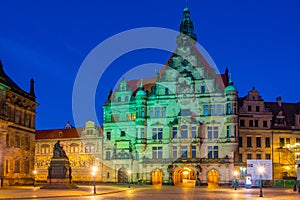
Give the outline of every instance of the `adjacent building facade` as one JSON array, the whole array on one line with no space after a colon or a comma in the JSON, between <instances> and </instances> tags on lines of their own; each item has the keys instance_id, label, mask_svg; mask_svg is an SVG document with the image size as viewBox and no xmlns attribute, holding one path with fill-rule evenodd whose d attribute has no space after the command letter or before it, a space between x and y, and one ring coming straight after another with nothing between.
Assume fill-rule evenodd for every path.
<instances>
[{"instance_id":1,"label":"adjacent building facade","mask_svg":"<svg viewBox=\"0 0 300 200\"><path fill-rule=\"evenodd\" d=\"M0 60L0 136L0 174L1 186L20 184L32 184L34 180L32 173L34 169L34 159L35 137L35 128L36 108L38 105L35 99L36 99L34 91L34 82L32 78L31 81L30 92L27 92L21 89L4 71L2 63Z\"/></svg>"},{"instance_id":2,"label":"adjacent building facade","mask_svg":"<svg viewBox=\"0 0 300 200\"><path fill-rule=\"evenodd\" d=\"M273 179L293 179L297 177L297 171L296 160L300 160L300 124L299 120L300 108L300 103L283 103L281 97L276 98L276 102L265 102L257 90L253 88L246 97L239 99L239 148L236 154L237 168L240 167L240 173L242 177L246 175L246 161L250 159L260 160L261 159L272 160L273 166Z\"/></svg>"},{"instance_id":3,"label":"adjacent building facade","mask_svg":"<svg viewBox=\"0 0 300 200\"><path fill-rule=\"evenodd\" d=\"M65 127L66 128L60 129L43 130L37 131L36 135L35 162L35 167L36 173L35 177L36 181L43 182L47 181L48 172L48 168L50 165L51 158L53 157L53 148L55 143L59 141L69 159L72 172L72 182L89 182L92 180L91 173L90 169L94 166L98 166L100 171L102 156L103 148L102 141L103 143L102 128L100 127L96 127L94 122L88 121L84 128L76 128L72 127L68 122ZM99 172L96 178L97 182L101 180Z\"/></svg>"}]
</instances>

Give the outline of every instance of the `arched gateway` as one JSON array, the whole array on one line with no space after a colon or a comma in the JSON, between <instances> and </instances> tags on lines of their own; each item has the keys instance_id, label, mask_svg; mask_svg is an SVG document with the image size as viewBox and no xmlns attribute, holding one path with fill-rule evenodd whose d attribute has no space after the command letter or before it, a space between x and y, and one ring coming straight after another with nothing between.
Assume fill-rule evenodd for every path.
<instances>
[{"instance_id":1,"label":"arched gateway","mask_svg":"<svg viewBox=\"0 0 300 200\"><path fill-rule=\"evenodd\" d=\"M174 171L174 185L192 186L195 186L196 176L196 174L194 170L188 167L185 167L178 169Z\"/></svg>"},{"instance_id":2,"label":"arched gateway","mask_svg":"<svg viewBox=\"0 0 300 200\"><path fill-rule=\"evenodd\" d=\"M218 185L219 178L219 174L217 170L213 169L209 171L208 170L207 179L208 187L217 187Z\"/></svg>"},{"instance_id":3,"label":"arched gateway","mask_svg":"<svg viewBox=\"0 0 300 200\"><path fill-rule=\"evenodd\" d=\"M152 185L158 185L162 184L162 171L158 169L157 169L153 171L152 172L151 176L152 180Z\"/></svg>"}]
</instances>

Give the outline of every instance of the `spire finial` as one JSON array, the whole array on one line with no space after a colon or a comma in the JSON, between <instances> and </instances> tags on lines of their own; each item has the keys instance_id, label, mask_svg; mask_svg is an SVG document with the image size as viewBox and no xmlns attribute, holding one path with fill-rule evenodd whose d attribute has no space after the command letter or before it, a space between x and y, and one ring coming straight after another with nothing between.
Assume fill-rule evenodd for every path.
<instances>
[{"instance_id":1,"label":"spire finial","mask_svg":"<svg viewBox=\"0 0 300 200\"><path fill-rule=\"evenodd\" d=\"M186 8L188 8L188 0L186 0Z\"/></svg>"},{"instance_id":2,"label":"spire finial","mask_svg":"<svg viewBox=\"0 0 300 200\"><path fill-rule=\"evenodd\" d=\"M34 86L34 80L35 79L31 78L30 83L30 95L34 97L35 97Z\"/></svg>"},{"instance_id":3,"label":"spire finial","mask_svg":"<svg viewBox=\"0 0 300 200\"><path fill-rule=\"evenodd\" d=\"M140 84L140 88L143 88L143 79L141 79Z\"/></svg>"}]
</instances>

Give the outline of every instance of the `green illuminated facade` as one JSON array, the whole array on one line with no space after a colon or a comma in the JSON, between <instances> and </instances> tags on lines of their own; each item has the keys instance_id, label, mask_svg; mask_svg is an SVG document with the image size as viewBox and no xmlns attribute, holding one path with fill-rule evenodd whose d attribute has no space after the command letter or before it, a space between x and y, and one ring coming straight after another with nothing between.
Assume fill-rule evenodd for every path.
<instances>
[{"instance_id":1,"label":"green illuminated facade","mask_svg":"<svg viewBox=\"0 0 300 200\"><path fill-rule=\"evenodd\" d=\"M135 80L121 80L116 90L110 94L108 100L103 108L104 113L103 132L104 137L103 144L103 182L138 182L156 184L203 184L212 183L225 184L231 181L234 169L234 154L238 146L238 114L237 91L230 78L227 69L224 74L218 74L196 47L197 36L194 32L194 28L189 9L185 7L180 26L180 34L176 37L177 48L169 59L167 64L153 79Z\"/></svg>"}]
</instances>

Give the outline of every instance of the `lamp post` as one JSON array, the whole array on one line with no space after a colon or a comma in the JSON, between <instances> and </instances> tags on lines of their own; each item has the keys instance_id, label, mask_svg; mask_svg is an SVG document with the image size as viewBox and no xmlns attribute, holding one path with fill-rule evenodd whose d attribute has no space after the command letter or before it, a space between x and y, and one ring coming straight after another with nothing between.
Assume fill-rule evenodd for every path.
<instances>
[{"instance_id":1,"label":"lamp post","mask_svg":"<svg viewBox=\"0 0 300 200\"><path fill-rule=\"evenodd\" d=\"M128 188L130 188L130 178L131 172L132 171L128 170Z\"/></svg>"},{"instance_id":2,"label":"lamp post","mask_svg":"<svg viewBox=\"0 0 300 200\"><path fill-rule=\"evenodd\" d=\"M93 194L96 194L96 182L95 181L96 173L98 169L96 166L93 166L92 169L93 184Z\"/></svg>"},{"instance_id":3,"label":"lamp post","mask_svg":"<svg viewBox=\"0 0 300 200\"><path fill-rule=\"evenodd\" d=\"M259 166L258 169L258 171L260 175L260 192L259 197L263 197L262 186L262 175L264 171L264 167L263 166Z\"/></svg>"},{"instance_id":4,"label":"lamp post","mask_svg":"<svg viewBox=\"0 0 300 200\"><path fill-rule=\"evenodd\" d=\"M236 171L234 171L234 190L237 190L237 180L238 172Z\"/></svg>"},{"instance_id":5,"label":"lamp post","mask_svg":"<svg viewBox=\"0 0 300 200\"><path fill-rule=\"evenodd\" d=\"M35 170L33 171L34 179L34 187L36 187L36 177L37 171Z\"/></svg>"}]
</instances>

